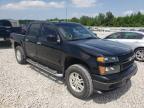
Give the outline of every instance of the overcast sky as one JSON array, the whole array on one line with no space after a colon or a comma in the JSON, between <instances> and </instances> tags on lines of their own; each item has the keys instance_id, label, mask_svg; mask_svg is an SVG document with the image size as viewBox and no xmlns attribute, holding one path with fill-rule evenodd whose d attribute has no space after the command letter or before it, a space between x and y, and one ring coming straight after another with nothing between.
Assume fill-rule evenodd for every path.
<instances>
[{"instance_id":1,"label":"overcast sky","mask_svg":"<svg viewBox=\"0 0 144 108\"><path fill-rule=\"evenodd\" d=\"M119 16L128 15L135 12L140 11L144 13L144 0L0 0L0 19L35 19L44 20L50 18L66 18L66 7L68 11L68 16L69 18L74 17L79 17L83 15L92 16L94 16L101 12L102 13L106 13L104 12L110 11L114 13L114 15Z\"/></svg>"}]
</instances>

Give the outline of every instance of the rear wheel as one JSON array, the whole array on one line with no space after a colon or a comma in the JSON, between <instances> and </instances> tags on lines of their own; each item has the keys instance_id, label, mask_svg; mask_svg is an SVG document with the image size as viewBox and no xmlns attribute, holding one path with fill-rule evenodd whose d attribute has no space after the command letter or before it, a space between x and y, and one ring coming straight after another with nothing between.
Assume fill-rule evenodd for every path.
<instances>
[{"instance_id":1,"label":"rear wheel","mask_svg":"<svg viewBox=\"0 0 144 108\"><path fill-rule=\"evenodd\" d=\"M135 57L137 61L141 61L144 62L144 48L139 48L135 50Z\"/></svg>"},{"instance_id":2,"label":"rear wheel","mask_svg":"<svg viewBox=\"0 0 144 108\"><path fill-rule=\"evenodd\" d=\"M25 64L26 62L26 56L22 47L21 46L17 46L15 50L15 54L17 62L20 64Z\"/></svg>"},{"instance_id":3,"label":"rear wheel","mask_svg":"<svg viewBox=\"0 0 144 108\"><path fill-rule=\"evenodd\" d=\"M92 80L87 68L86 67L79 64L77 64L70 66L66 71L66 75L65 75L67 87L71 94L78 98L83 99L88 98L93 92L93 87Z\"/></svg>"}]
</instances>

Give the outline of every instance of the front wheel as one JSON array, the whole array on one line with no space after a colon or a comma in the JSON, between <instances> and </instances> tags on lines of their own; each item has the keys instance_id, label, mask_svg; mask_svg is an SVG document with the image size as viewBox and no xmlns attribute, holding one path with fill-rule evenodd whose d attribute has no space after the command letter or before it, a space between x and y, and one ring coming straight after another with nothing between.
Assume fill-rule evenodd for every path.
<instances>
[{"instance_id":1,"label":"front wheel","mask_svg":"<svg viewBox=\"0 0 144 108\"><path fill-rule=\"evenodd\" d=\"M135 50L135 57L137 61L139 61L144 62L144 48L139 48Z\"/></svg>"},{"instance_id":2,"label":"front wheel","mask_svg":"<svg viewBox=\"0 0 144 108\"><path fill-rule=\"evenodd\" d=\"M16 59L19 64L25 64L26 62L26 56L22 47L21 46L17 46L15 49L15 53Z\"/></svg>"},{"instance_id":3,"label":"front wheel","mask_svg":"<svg viewBox=\"0 0 144 108\"><path fill-rule=\"evenodd\" d=\"M71 94L78 98L83 99L88 98L93 92L93 86L91 77L88 70L85 66L78 64L77 64L70 66L66 71L65 77L66 81L67 87Z\"/></svg>"}]
</instances>

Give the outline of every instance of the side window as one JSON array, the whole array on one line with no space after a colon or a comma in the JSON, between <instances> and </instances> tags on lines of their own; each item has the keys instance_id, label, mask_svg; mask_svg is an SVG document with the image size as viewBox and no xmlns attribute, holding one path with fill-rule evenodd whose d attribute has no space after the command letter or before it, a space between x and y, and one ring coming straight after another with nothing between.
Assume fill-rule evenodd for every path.
<instances>
[{"instance_id":1,"label":"side window","mask_svg":"<svg viewBox=\"0 0 144 108\"><path fill-rule=\"evenodd\" d=\"M115 33L113 34L108 36L106 39L120 39L121 37L121 33Z\"/></svg>"},{"instance_id":2,"label":"side window","mask_svg":"<svg viewBox=\"0 0 144 108\"><path fill-rule=\"evenodd\" d=\"M144 36L142 34L138 34L137 32L137 37L136 35L135 39L142 39Z\"/></svg>"},{"instance_id":3,"label":"side window","mask_svg":"<svg viewBox=\"0 0 144 108\"><path fill-rule=\"evenodd\" d=\"M124 39L142 39L143 37L143 35L136 33L131 32L128 32L124 33Z\"/></svg>"},{"instance_id":4,"label":"side window","mask_svg":"<svg viewBox=\"0 0 144 108\"><path fill-rule=\"evenodd\" d=\"M40 24L32 24L29 29L28 34L30 36L34 36L35 37L39 35L40 28Z\"/></svg>"},{"instance_id":5,"label":"side window","mask_svg":"<svg viewBox=\"0 0 144 108\"><path fill-rule=\"evenodd\" d=\"M44 25L43 25L42 29L42 33L41 33L43 37L57 37L58 33L55 28L55 27L52 26L54 25L46 24Z\"/></svg>"}]
</instances>

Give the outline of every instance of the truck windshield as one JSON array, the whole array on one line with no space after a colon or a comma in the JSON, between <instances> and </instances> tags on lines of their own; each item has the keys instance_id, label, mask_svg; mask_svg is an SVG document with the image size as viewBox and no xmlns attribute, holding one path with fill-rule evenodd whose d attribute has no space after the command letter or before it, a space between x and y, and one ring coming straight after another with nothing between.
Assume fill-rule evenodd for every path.
<instances>
[{"instance_id":1,"label":"truck windshield","mask_svg":"<svg viewBox=\"0 0 144 108\"><path fill-rule=\"evenodd\" d=\"M83 26L79 24L67 23L63 23L65 24L57 24L57 25L60 29L60 31L64 34L64 38L67 40L72 40L70 41L74 40L78 40L89 39L96 39L99 37L96 37L94 33L93 33Z\"/></svg>"}]
</instances>

